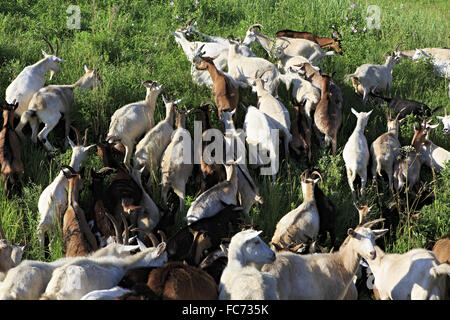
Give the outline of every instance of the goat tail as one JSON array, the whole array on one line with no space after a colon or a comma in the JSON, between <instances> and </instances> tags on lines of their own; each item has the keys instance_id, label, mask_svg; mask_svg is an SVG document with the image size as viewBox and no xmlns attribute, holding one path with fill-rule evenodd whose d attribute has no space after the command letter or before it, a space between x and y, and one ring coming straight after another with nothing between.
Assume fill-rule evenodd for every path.
<instances>
[{"instance_id":1,"label":"goat tail","mask_svg":"<svg viewBox=\"0 0 450 320\"><path fill-rule=\"evenodd\" d=\"M442 109L444 107L442 106L443 105L439 106L433 109L431 112L433 114L438 111Z\"/></svg>"},{"instance_id":2,"label":"goat tail","mask_svg":"<svg viewBox=\"0 0 450 320\"><path fill-rule=\"evenodd\" d=\"M444 263L432 268L431 268L429 272L430 274L433 278L437 278L440 276L446 276L450 277L450 264Z\"/></svg>"},{"instance_id":3,"label":"goat tail","mask_svg":"<svg viewBox=\"0 0 450 320\"><path fill-rule=\"evenodd\" d=\"M381 165L381 161L378 159L376 159L376 163L377 161L376 165L377 165L376 169L378 176L382 177L380 176L382 176L381 171L382 167Z\"/></svg>"},{"instance_id":4,"label":"goat tail","mask_svg":"<svg viewBox=\"0 0 450 320\"><path fill-rule=\"evenodd\" d=\"M376 92L370 91L369 93L370 95L375 97L378 98L382 99L387 102L388 102L388 103L392 101L392 98L384 97L375 93Z\"/></svg>"},{"instance_id":5,"label":"goat tail","mask_svg":"<svg viewBox=\"0 0 450 320\"><path fill-rule=\"evenodd\" d=\"M262 204L263 204L263 199L260 195L256 195L254 199L257 203Z\"/></svg>"}]
</instances>

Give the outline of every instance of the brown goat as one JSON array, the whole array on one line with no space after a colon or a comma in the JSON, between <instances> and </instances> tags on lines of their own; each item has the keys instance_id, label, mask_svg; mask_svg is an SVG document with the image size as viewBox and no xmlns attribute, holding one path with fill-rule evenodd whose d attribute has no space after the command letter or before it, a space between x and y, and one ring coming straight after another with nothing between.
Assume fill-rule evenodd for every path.
<instances>
[{"instance_id":1,"label":"brown goat","mask_svg":"<svg viewBox=\"0 0 450 320\"><path fill-rule=\"evenodd\" d=\"M218 113L219 119L221 116L221 112L226 111L230 112L237 108L239 100L239 90L232 84L231 80L215 67L213 60L216 58L214 57L205 57L201 54L197 58L195 66L197 70L208 70L209 73L213 82L212 92L214 96L214 100L216 105L218 109ZM203 45L200 49L200 52L203 47Z\"/></svg>"},{"instance_id":2,"label":"brown goat","mask_svg":"<svg viewBox=\"0 0 450 320\"><path fill-rule=\"evenodd\" d=\"M301 115L299 106L294 106L295 112L295 117L293 122L291 125L291 129L292 139L289 144L290 146L298 156L301 156L302 152L306 152L308 157L308 161L311 162L311 129L308 125L306 120Z\"/></svg>"},{"instance_id":3,"label":"brown goat","mask_svg":"<svg viewBox=\"0 0 450 320\"><path fill-rule=\"evenodd\" d=\"M177 261L175 262L169 262L163 267L154 269L150 274L148 279L147 286L158 296L165 300L217 300L218 296L218 287L214 279L205 271L199 268L195 267Z\"/></svg>"},{"instance_id":4,"label":"brown goat","mask_svg":"<svg viewBox=\"0 0 450 320\"><path fill-rule=\"evenodd\" d=\"M210 122L210 118L209 107L213 103L202 103L195 111L197 115L197 120L202 121L202 137L201 154L202 152L200 168L201 174L197 175L199 177L201 186L201 193L209 189L220 182L226 180L226 174L225 169L223 165L217 163L207 164L204 160L203 156L203 152L210 142L204 140L205 132L211 128Z\"/></svg>"},{"instance_id":5,"label":"brown goat","mask_svg":"<svg viewBox=\"0 0 450 320\"><path fill-rule=\"evenodd\" d=\"M81 188L82 190L83 181L81 177L82 173L75 172L74 169L69 166L63 166L70 171L63 170L64 173L69 182L68 202L68 206L64 214L63 223L63 239L66 255L66 257L85 256L98 249L97 243L95 237L91 231L87 222L83 209L79 206L78 199Z\"/></svg>"},{"instance_id":6,"label":"brown goat","mask_svg":"<svg viewBox=\"0 0 450 320\"><path fill-rule=\"evenodd\" d=\"M22 161L20 143L18 136L14 129L14 124L13 124L15 112L19 104L18 102L15 104L5 104L2 106L3 110L3 126L0 132L0 155L1 173L4 185L5 192L8 193L10 187L22 179L24 172L24 166Z\"/></svg>"},{"instance_id":7,"label":"brown goat","mask_svg":"<svg viewBox=\"0 0 450 320\"><path fill-rule=\"evenodd\" d=\"M331 141L333 157L336 155L337 145L337 134L340 127L342 123L342 116L341 109L335 104L334 100L330 91L330 86L331 76L326 75L322 75L321 86L321 99L317 105L314 115L315 128L317 128L316 133L320 142L321 138L320 132L325 135L325 141L328 145Z\"/></svg>"},{"instance_id":8,"label":"brown goat","mask_svg":"<svg viewBox=\"0 0 450 320\"><path fill-rule=\"evenodd\" d=\"M300 38L312 41L318 44L322 48L331 48L342 56L343 52L341 46L342 35L332 26L329 26L337 32L337 36L332 35L332 37L321 37L317 36L312 33L308 32L301 32L285 29L287 30L281 30L276 33L276 37Z\"/></svg>"},{"instance_id":9,"label":"brown goat","mask_svg":"<svg viewBox=\"0 0 450 320\"><path fill-rule=\"evenodd\" d=\"M446 234L448 235L444 236L437 241L433 247L432 250L435 255L437 259L440 263L450 263L450 234Z\"/></svg>"}]
</instances>

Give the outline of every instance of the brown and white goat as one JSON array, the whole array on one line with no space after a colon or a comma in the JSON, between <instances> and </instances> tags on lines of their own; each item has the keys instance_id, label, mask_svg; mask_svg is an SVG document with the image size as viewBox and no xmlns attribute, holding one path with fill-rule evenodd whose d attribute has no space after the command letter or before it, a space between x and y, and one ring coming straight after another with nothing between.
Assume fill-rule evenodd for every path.
<instances>
[{"instance_id":1,"label":"brown and white goat","mask_svg":"<svg viewBox=\"0 0 450 320\"><path fill-rule=\"evenodd\" d=\"M21 181L24 173L24 166L22 161L20 143L19 139L13 127L15 111L19 105L18 102L14 104L8 104L2 105L3 113L3 125L0 134L0 155L1 175L3 180L5 192L8 192L10 187L14 185L17 182Z\"/></svg>"},{"instance_id":2,"label":"brown and white goat","mask_svg":"<svg viewBox=\"0 0 450 320\"><path fill-rule=\"evenodd\" d=\"M441 264L444 263L450 264L450 234L448 234L438 239L438 240L433 247L432 250L438 260Z\"/></svg>"},{"instance_id":3,"label":"brown and white goat","mask_svg":"<svg viewBox=\"0 0 450 320\"><path fill-rule=\"evenodd\" d=\"M336 31L336 36L334 32L331 37L321 37L317 36L312 33L308 32L301 32L285 29L287 30L281 30L276 33L276 37L300 38L312 41L318 44L322 48L331 48L338 53L342 55L343 53L341 46L342 35L332 26L329 27Z\"/></svg>"},{"instance_id":4,"label":"brown and white goat","mask_svg":"<svg viewBox=\"0 0 450 320\"><path fill-rule=\"evenodd\" d=\"M330 84L332 77L328 75L322 75L320 89L321 87L321 99L317 105L314 114L314 121L316 130L316 134L320 142L321 140L321 134L325 134L325 142L328 146L331 141L333 157L336 155L337 145L337 135L342 123L342 113L340 108L336 104L330 89Z\"/></svg>"},{"instance_id":5,"label":"brown and white goat","mask_svg":"<svg viewBox=\"0 0 450 320\"><path fill-rule=\"evenodd\" d=\"M429 167L438 172L445 168L445 163L450 161L450 152L441 147L434 144L429 138L430 130L436 128L439 124L433 125L428 124L431 120L427 122L424 120L420 127L418 128L414 125L415 132L411 144L416 150L420 154L420 158L421 162L425 164Z\"/></svg>"},{"instance_id":6,"label":"brown and white goat","mask_svg":"<svg viewBox=\"0 0 450 320\"><path fill-rule=\"evenodd\" d=\"M69 166L63 166L69 170L69 172L63 170L64 174L69 181L68 206L64 214L63 223L63 238L66 256L66 257L85 256L94 251L98 248L96 240L88 225L84 211L79 205L79 194L83 185L83 180L81 177L83 170L79 173Z\"/></svg>"},{"instance_id":7,"label":"brown and white goat","mask_svg":"<svg viewBox=\"0 0 450 320\"><path fill-rule=\"evenodd\" d=\"M214 96L214 100L218 110L218 115L220 119L221 115L221 112L225 110L230 112L237 108L239 100L239 92L238 88L233 85L231 81L223 72L218 70L214 64L215 57L206 57L201 54L197 56L196 67L197 70L208 70L209 73L213 82L212 92Z\"/></svg>"}]
</instances>

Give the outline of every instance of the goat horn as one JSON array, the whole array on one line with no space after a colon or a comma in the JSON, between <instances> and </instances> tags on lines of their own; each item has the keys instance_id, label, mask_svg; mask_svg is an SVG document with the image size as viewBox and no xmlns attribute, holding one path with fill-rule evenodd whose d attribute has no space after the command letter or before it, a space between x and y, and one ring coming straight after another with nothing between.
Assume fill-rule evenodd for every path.
<instances>
[{"instance_id":1,"label":"goat horn","mask_svg":"<svg viewBox=\"0 0 450 320\"><path fill-rule=\"evenodd\" d=\"M86 146L87 144L88 129L89 128L86 128L84 138L83 145Z\"/></svg>"},{"instance_id":2,"label":"goat horn","mask_svg":"<svg viewBox=\"0 0 450 320\"><path fill-rule=\"evenodd\" d=\"M54 55L55 55L55 52L52 46L49 41L45 38L42 39L47 43L47 44L49 47L51 51L51 54Z\"/></svg>"},{"instance_id":3,"label":"goat horn","mask_svg":"<svg viewBox=\"0 0 450 320\"><path fill-rule=\"evenodd\" d=\"M312 176L314 174L318 175L321 181L323 181L323 177L321 176L320 172L319 172L316 170L312 172L311 175Z\"/></svg>"},{"instance_id":4,"label":"goat horn","mask_svg":"<svg viewBox=\"0 0 450 320\"><path fill-rule=\"evenodd\" d=\"M123 244L122 237L119 231L119 227L117 222L113 216L112 218L112 215L105 211L105 214L109 220L110 220L113 225L113 229L114 228L117 240L120 243L118 244Z\"/></svg>"},{"instance_id":5,"label":"goat horn","mask_svg":"<svg viewBox=\"0 0 450 320\"><path fill-rule=\"evenodd\" d=\"M152 232L146 232L147 235L150 239L154 247L157 247L158 246L160 242L159 241L156 237Z\"/></svg>"},{"instance_id":6,"label":"goat horn","mask_svg":"<svg viewBox=\"0 0 450 320\"><path fill-rule=\"evenodd\" d=\"M362 226L362 227L366 228L370 228L374 225L379 222L381 222L385 220L385 218L380 218L378 219L364 223Z\"/></svg>"},{"instance_id":7,"label":"goat horn","mask_svg":"<svg viewBox=\"0 0 450 320\"><path fill-rule=\"evenodd\" d=\"M76 135L77 141L77 145L80 145L81 143L81 136L79 131L78 130L78 129L71 125L70 127L72 128Z\"/></svg>"},{"instance_id":8,"label":"goat horn","mask_svg":"<svg viewBox=\"0 0 450 320\"><path fill-rule=\"evenodd\" d=\"M58 56L59 50L59 43L57 38L56 41L56 47L55 56Z\"/></svg>"},{"instance_id":9,"label":"goat horn","mask_svg":"<svg viewBox=\"0 0 450 320\"><path fill-rule=\"evenodd\" d=\"M162 230L158 230L157 232L160 236L161 237L161 241L167 243L167 238L165 234Z\"/></svg>"},{"instance_id":10,"label":"goat horn","mask_svg":"<svg viewBox=\"0 0 450 320\"><path fill-rule=\"evenodd\" d=\"M307 175L309 171L308 169L307 169L303 171L301 175L301 180L303 180L307 178Z\"/></svg>"},{"instance_id":11,"label":"goat horn","mask_svg":"<svg viewBox=\"0 0 450 320\"><path fill-rule=\"evenodd\" d=\"M71 173L75 175L78 174L74 169L74 168L68 165L63 165L60 167L68 169Z\"/></svg>"},{"instance_id":12,"label":"goat horn","mask_svg":"<svg viewBox=\"0 0 450 320\"><path fill-rule=\"evenodd\" d=\"M255 27L260 29L264 27L260 24L254 24L250 26L248 30L249 31L253 31L253 27L254 29Z\"/></svg>"},{"instance_id":13,"label":"goat horn","mask_svg":"<svg viewBox=\"0 0 450 320\"><path fill-rule=\"evenodd\" d=\"M121 218L124 226L125 236L123 242L123 244L127 245L128 244L129 236L128 223L126 218L123 212L121 212Z\"/></svg>"},{"instance_id":14,"label":"goat horn","mask_svg":"<svg viewBox=\"0 0 450 320\"><path fill-rule=\"evenodd\" d=\"M400 45L406 43L404 42L398 42L395 47L394 50L394 52L397 51L397 50Z\"/></svg>"},{"instance_id":15,"label":"goat horn","mask_svg":"<svg viewBox=\"0 0 450 320\"><path fill-rule=\"evenodd\" d=\"M186 22L186 26L190 26L192 22L198 18L199 17L194 17L190 19Z\"/></svg>"}]
</instances>

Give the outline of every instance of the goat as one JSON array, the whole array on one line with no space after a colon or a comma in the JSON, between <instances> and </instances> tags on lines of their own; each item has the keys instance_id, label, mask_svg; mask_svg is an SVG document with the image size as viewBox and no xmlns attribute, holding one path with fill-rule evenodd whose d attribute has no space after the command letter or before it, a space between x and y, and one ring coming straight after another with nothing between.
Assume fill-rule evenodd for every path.
<instances>
[{"instance_id":1,"label":"goat","mask_svg":"<svg viewBox=\"0 0 450 320\"><path fill-rule=\"evenodd\" d=\"M13 244L9 244L5 234L2 227L0 222L0 286L6 275L8 271L16 266L21 262L24 251L26 246L15 245Z\"/></svg>"},{"instance_id":2,"label":"goat","mask_svg":"<svg viewBox=\"0 0 450 320\"><path fill-rule=\"evenodd\" d=\"M0 134L0 155L1 173L5 192L8 193L9 189L17 183L21 181L24 173L24 165L22 159L20 144L19 138L13 128L15 110L18 108L19 104L18 102L11 105L9 104L2 105L3 111L3 125Z\"/></svg>"},{"instance_id":3,"label":"goat","mask_svg":"<svg viewBox=\"0 0 450 320\"><path fill-rule=\"evenodd\" d=\"M263 78L264 82L264 89L268 91L272 95L277 98L278 94L278 86L280 81L279 76L279 72L274 64L265 59L257 57L247 57L239 54L238 49L239 45L235 40L230 40L230 47L228 51L228 74L236 81L245 82L248 86L252 85L251 79L255 79L258 73L262 76L264 72L266 76Z\"/></svg>"},{"instance_id":4,"label":"goat","mask_svg":"<svg viewBox=\"0 0 450 320\"><path fill-rule=\"evenodd\" d=\"M132 292L133 291L126 289L119 287L121 286L116 286L109 289L103 290L95 290L88 293L79 299L82 300L115 300L116 298Z\"/></svg>"},{"instance_id":5,"label":"goat","mask_svg":"<svg viewBox=\"0 0 450 320\"><path fill-rule=\"evenodd\" d=\"M292 150L300 157L302 153L302 149L307 155L308 161L311 162L311 130L306 121L301 115L300 107L294 104L294 120L291 125L291 129L292 139L289 145Z\"/></svg>"},{"instance_id":6,"label":"goat","mask_svg":"<svg viewBox=\"0 0 450 320\"><path fill-rule=\"evenodd\" d=\"M263 266L262 271L272 274L277 279L277 292L281 300L302 300L306 299L325 300L332 300L343 299L347 294L349 289L354 285L352 281L360 263L361 257L370 257L370 259L375 259L376 255L374 244L375 239L383 235L388 229L374 230L369 229L376 223L382 221L382 219L377 219L356 227L355 229L350 228L347 232L348 236L344 241L337 252L300 255L289 252L285 252L277 253L275 262Z\"/></svg>"},{"instance_id":7,"label":"goat","mask_svg":"<svg viewBox=\"0 0 450 320\"><path fill-rule=\"evenodd\" d=\"M69 173L63 170L65 176L69 182L68 201L68 205L63 217L63 239L66 257L85 256L91 252L97 250L97 243L95 237L91 231L87 222L85 214L83 210L79 205L78 197L82 187L83 181L81 177L84 170L77 172L69 166L62 166L69 169Z\"/></svg>"},{"instance_id":8,"label":"goat","mask_svg":"<svg viewBox=\"0 0 450 320\"><path fill-rule=\"evenodd\" d=\"M201 268L213 277L217 284L219 285L221 276L228 262L228 245L221 244L219 249L211 252L202 260L199 266Z\"/></svg>"},{"instance_id":9,"label":"goat","mask_svg":"<svg viewBox=\"0 0 450 320\"><path fill-rule=\"evenodd\" d=\"M336 36L334 32L331 37L321 37L317 36L312 33L308 32L301 32L290 30L281 30L276 32L276 37L299 38L306 39L314 42L320 45L321 48L332 48L337 54L343 55L343 52L341 46L342 35L336 30L334 26L329 27L336 31Z\"/></svg>"},{"instance_id":10,"label":"goat","mask_svg":"<svg viewBox=\"0 0 450 320\"><path fill-rule=\"evenodd\" d=\"M175 107L180 101L180 99L175 101L167 100L163 94L163 99L166 109L166 115L165 119L161 121L149 131L145 135L139 142L137 145L133 161L133 167L138 170L144 167L150 172L150 176L160 165L160 161L161 157L171 140L171 136L174 130L173 126L175 114ZM148 182L148 184L151 180L151 175Z\"/></svg>"},{"instance_id":11,"label":"goat","mask_svg":"<svg viewBox=\"0 0 450 320\"><path fill-rule=\"evenodd\" d=\"M411 144L419 154L420 160L421 162L434 170L438 172L445 168L445 163L450 160L450 152L441 147L437 146L428 138L430 130L436 128L439 124L431 125L424 120L421 126L418 128L414 125L415 132Z\"/></svg>"},{"instance_id":12,"label":"goat","mask_svg":"<svg viewBox=\"0 0 450 320\"><path fill-rule=\"evenodd\" d=\"M283 248L300 242L306 244L315 240L318 234L320 225L320 220L315 198L314 197L314 188L320 178L314 179L311 178L308 171L303 171L301 178L301 183L303 196L303 200L302 204L282 217L277 224L274 234L271 241L271 245L272 249L279 250ZM316 172L320 176L321 175Z\"/></svg>"},{"instance_id":13,"label":"goat","mask_svg":"<svg viewBox=\"0 0 450 320\"><path fill-rule=\"evenodd\" d=\"M46 262L30 260L23 260L20 264L9 271L2 285L0 285L0 300L37 300L44 292L54 270L70 262L85 258L83 257L73 257L67 258L65 257L51 262ZM129 256L131 251L138 249L139 245L133 246L127 246L119 244L113 242L105 247L93 252L88 256L91 258L106 256L111 256L122 257Z\"/></svg>"},{"instance_id":14,"label":"goat","mask_svg":"<svg viewBox=\"0 0 450 320\"><path fill-rule=\"evenodd\" d=\"M288 72L284 75L282 75L282 80L286 85L286 89L289 91L292 84L292 95L295 104L299 104L304 103L303 112L306 118L309 129L312 125L311 111L314 111L321 98L321 92L320 88L308 81L302 78L299 73L295 71L292 67L288 67Z\"/></svg>"},{"instance_id":15,"label":"goat","mask_svg":"<svg viewBox=\"0 0 450 320\"><path fill-rule=\"evenodd\" d=\"M44 293L40 298L42 300L75 300L79 299L89 292L95 290L108 289L116 286L126 272L132 268L144 266L162 266L167 260L167 255L165 252L166 243L162 242L156 247L145 248L140 252L134 255L125 257L107 256L96 258L86 257L75 260L55 269Z\"/></svg>"},{"instance_id":16,"label":"goat","mask_svg":"<svg viewBox=\"0 0 450 320\"><path fill-rule=\"evenodd\" d=\"M165 206L167 202L167 195L171 187L179 198L180 204L179 208L180 212L184 213L185 190L187 182L193 171L193 143L189 133L185 128L186 117L189 113L184 105L184 108L177 112L176 126L177 128L173 135L172 139L163 154L161 160L161 198Z\"/></svg>"},{"instance_id":17,"label":"goat","mask_svg":"<svg viewBox=\"0 0 450 320\"><path fill-rule=\"evenodd\" d=\"M164 300L216 300L218 296L218 290L217 285L213 278L206 272L199 268L188 265L181 262L167 262L164 266L157 268L150 272L147 283L147 285L156 295L161 297Z\"/></svg>"},{"instance_id":18,"label":"goat","mask_svg":"<svg viewBox=\"0 0 450 320\"><path fill-rule=\"evenodd\" d=\"M6 89L5 98L8 103L12 104L14 100L18 102L19 106L14 114L19 117L28 109L29 103L33 95L41 88L45 85L45 75L50 69L50 80L52 80L54 74L60 72L60 68L58 62L66 62L66 61L58 57L58 42L56 42L56 52L49 42L45 38L44 40L48 45L52 53L48 54L42 49L43 58L34 64L29 66L25 67Z\"/></svg>"},{"instance_id":19,"label":"goat","mask_svg":"<svg viewBox=\"0 0 450 320\"><path fill-rule=\"evenodd\" d=\"M442 264L446 263L450 265L450 234L448 234L444 236L437 240L432 249L432 251L436 257L437 260Z\"/></svg>"},{"instance_id":20,"label":"goat","mask_svg":"<svg viewBox=\"0 0 450 320\"><path fill-rule=\"evenodd\" d=\"M268 54L269 56L273 56L271 50L273 46L278 47L287 43L289 44L284 50L285 54L292 56L302 56L311 61L316 60L320 62L325 56L334 55L334 52L324 52L318 44L312 41L304 39L300 39L284 37L279 37L276 39L270 39L269 37L254 30L256 28L262 28L261 24L255 24L250 26L242 43L244 46L249 46L255 41L259 43Z\"/></svg>"},{"instance_id":21,"label":"goat","mask_svg":"<svg viewBox=\"0 0 450 320\"><path fill-rule=\"evenodd\" d=\"M45 237L45 233L53 228L55 219L58 221L62 218L61 215L66 209L68 199L66 190L68 187L69 183L62 170L53 181L53 182L46 187L39 197L38 206L39 214L40 216L37 230L40 247L43 249ZM72 127L76 133L77 139L77 145L68 137L67 138L72 149L72 156L69 166L74 169L74 171L79 172L81 164L87 159L87 152L96 145L86 145L87 139L87 130L85 131L84 142L82 144L80 134L76 128Z\"/></svg>"},{"instance_id":22,"label":"goat","mask_svg":"<svg viewBox=\"0 0 450 320\"><path fill-rule=\"evenodd\" d=\"M401 56L397 49L402 42L398 42L394 49L393 53L387 52L386 62L383 65L367 64L360 65L353 74L348 74L343 78L347 81L351 79L355 92L363 96L363 102L366 103L370 93L384 91L388 91L392 82L392 72L395 65L401 60Z\"/></svg>"},{"instance_id":23,"label":"goat","mask_svg":"<svg viewBox=\"0 0 450 320\"><path fill-rule=\"evenodd\" d=\"M278 131L276 126L272 120L268 116L258 109L253 106L248 106L243 126L250 153L250 164L256 164L258 165L265 164L261 156L263 154L269 153L270 166L270 170L265 169L265 173L270 173L272 177L272 183L274 184L276 179L276 175L278 171L278 161L279 157L278 148ZM259 150L258 154L254 154L258 148Z\"/></svg>"},{"instance_id":24,"label":"goat","mask_svg":"<svg viewBox=\"0 0 450 320\"><path fill-rule=\"evenodd\" d=\"M287 73L289 68L298 64L305 63L310 63L310 61L304 57L302 56L294 56L286 54L284 51L289 45L289 43L287 42L275 48L274 59L279 61L278 62L277 67L285 74Z\"/></svg>"},{"instance_id":25,"label":"goat","mask_svg":"<svg viewBox=\"0 0 450 320\"><path fill-rule=\"evenodd\" d=\"M261 265L268 263L272 263L275 259L275 253L260 239L259 235L262 231L250 230L245 230L234 235L231 240L228 250L228 263L221 276L219 287L219 300L279 300L276 291L276 278L259 270Z\"/></svg>"},{"instance_id":26,"label":"goat","mask_svg":"<svg viewBox=\"0 0 450 320\"><path fill-rule=\"evenodd\" d=\"M401 152L405 149L400 149L400 159L394 162L393 177L393 183L395 191L397 192L403 188L403 186L407 186L408 192L412 192L413 188L420 179L420 172L422 164L417 150L413 147L409 147L405 152Z\"/></svg>"},{"instance_id":27,"label":"goat","mask_svg":"<svg viewBox=\"0 0 450 320\"><path fill-rule=\"evenodd\" d=\"M321 98L315 109L314 116L314 120L315 128L317 128L316 133L321 142L321 133L325 135L325 142L328 146L331 142L333 156L336 156L337 146L337 135L342 123L342 114L341 110L334 102L330 88L331 76L326 75L322 75L321 90Z\"/></svg>"},{"instance_id":28,"label":"goat","mask_svg":"<svg viewBox=\"0 0 450 320\"><path fill-rule=\"evenodd\" d=\"M70 114L72 105L75 100L74 89L79 87L85 90L91 89L92 87L101 85L102 81L97 70L89 70L86 64L84 64L85 74L77 81L71 85L52 85L39 89L32 97L29 103L28 108L21 116L20 122L15 130L19 136L24 137L22 131L23 127L29 122L32 132L31 140L36 144L38 138L44 145L48 152L52 152L54 148L47 139L48 135L58 123L62 115L64 115L65 123L65 137L68 137L70 128L71 120ZM44 122L44 127L38 134L39 122Z\"/></svg>"},{"instance_id":29,"label":"goat","mask_svg":"<svg viewBox=\"0 0 450 320\"><path fill-rule=\"evenodd\" d=\"M371 93L372 96L379 98L387 102L388 109L394 110L397 114L400 120L404 119L407 115L412 114L424 118L431 117L435 112L440 110L443 106L439 106L431 110L430 107L423 103L412 100L405 99L393 98L384 97L375 93Z\"/></svg>"},{"instance_id":30,"label":"goat","mask_svg":"<svg viewBox=\"0 0 450 320\"><path fill-rule=\"evenodd\" d=\"M444 135L446 135L450 134L450 115L447 115L447 109L445 109L445 112L444 117L441 116L437 116L436 118L442 121L443 127L443 131Z\"/></svg>"},{"instance_id":31,"label":"goat","mask_svg":"<svg viewBox=\"0 0 450 320\"><path fill-rule=\"evenodd\" d=\"M248 215L252 206L257 202L262 204L263 200L259 193L259 191L248 171L247 166L243 163L238 163L238 191L240 204L243 208L243 212ZM234 147L234 142L236 140L238 152L245 152L244 138L242 138L236 129L232 118L236 111L236 109L231 112L223 112L220 119L224 124L225 132L226 133L224 138L226 146L227 154L232 154L235 161L239 154L235 154L234 150L230 150ZM230 139L235 139L234 141Z\"/></svg>"},{"instance_id":32,"label":"goat","mask_svg":"<svg viewBox=\"0 0 450 320\"><path fill-rule=\"evenodd\" d=\"M364 135L364 130L367 124L369 117L373 110L366 112L358 112L352 108L351 109L352 113L357 117L357 122L354 130L344 147L343 152L343 158L345 163L348 181L352 194L353 199L355 199L355 190L353 184L357 174L361 177L361 195L364 199L364 190L367 180L367 167L370 154L366 139Z\"/></svg>"},{"instance_id":33,"label":"goat","mask_svg":"<svg viewBox=\"0 0 450 320\"><path fill-rule=\"evenodd\" d=\"M198 196L191 204L186 215L186 220L188 225L203 218L214 216L227 205L237 205L238 181L238 163L236 162L233 164L226 165L227 180L220 183L214 186Z\"/></svg>"},{"instance_id":34,"label":"goat","mask_svg":"<svg viewBox=\"0 0 450 320\"><path fill-rule=\"evenodd\" d=\"M223 165L215 162L205 161L204 152L208 145L206 140L207 130L211 129L210 120L209 107L210 103L203 103L193 111L197 114L197 120L200 120L202 123L202 129L201 160L200 168L201 174L197 175L200 179L200 191L204 192L220 182L226 180L226 173Z\"/></svg>"},{"instance_id":35,"label":"goat","mask_svg":"<svg viewBox=\"0 0 450 320\"><path fill-rule=\"evenodd\" d=\"M402 121L398 121L399 114L397 114L396 118L392 120L388 112L387 121L387 127L388 131L379 136L378 138L373 141L370 147L370 152L372 159L372 167L371 171L373 180L376 181L377 175L381 176L381 170L383 170L387 173L389 182L389 190L393 193L394 189L393 184L393 176L394 164L400 154L400 143L398 139L399 127Z\"/></svg>"},{"instance_id":36,"label":"goat","mask_svg":"<svg viewBox=\"0 0 450 320\"><path fill-rule=\"evenodd\" d=\"M128 166L129 165L134 145L135 139L143 135L154 127L154 115L157 99L163 87L155 81L148 80L143 82L140 84L146 88L146 96L144 100L128 104L116 110L111 117L111 121L106 139L109 143L115 143L120 142L125 148L124 164Z\"/></svg>"},{"instance_id":37,"label":"goat","mask_svg":"<svg viewBox=\"0 0 450 320\"><path fill-rule=\"evenodd\" d=\"M180 229L171 237L167 241L167 252L170 260L185 260L187 263L198 266L204 249L212 250L216 249L220 244L223 238L230 236L240 221L242 208L228 205L214 216L203 218L188 225ZM206 239L201 239L201 235L206 235Z\"/></svg>"},{"instance_id":38,"label":"goat","mask_svg":"<svg viewBox=\"0 0 450 320\"><path fill-rule=\"evenodd\" d=\"M214 100L218 110L219 119L222 111L231 111L237 108L239 99L239 91L237 87L235 87L230 78L226 76L223 72L217 69L214 63L215 57L214 58L203 56L203 52L194 59L196 70L207 70L209 73L213 83L212 92L214 96ZM201 46L200 50L203 48Z\"/></svg>"},{"instance_id":39,"label":"goat","mask_svg":"<svg viewBox=\"0 0 450 320\"><path fill-rule=\"evenodd\" d=\"M424 49L417 49L411 59L414 61L424 58L430 58L431 63L435 71L438 75L447 79L450 79L450 49L432 48L428 48L428 50Z\"/></svg>"},{"instance_id":40,"label":"goat","mask_svg":"<svg viewBox=\"0 0 450 320\"><path fill-rule=\"evenodd\" d=\"M394 300L428 300L443 299L445 296L445 278L450 276L450 264L439 264L439 262L431 251L419 248L413 249L403 254L386 254L376 245L376 258L368 259L367 261L375 277L375 284L381 300L389 299Z\"/></svg>"},{"instance_id":41,"label":"goat","mask_svg":"<svg viewBox=\"0 0 450 320\"><path fill-rule=\"evenodd\" d=\"M261 74L255 75L255 79L252 83L252 90L257 93L258 101L258 109L263 112L266 116L270 118L275 125L277 130L278 128L282 133L284 144L285 159L288 160L289 158L289 144L292 139L292 134L291 136L290 129L291 123L288 110L281 101L277 99L264 88L262 77L265 72L264 70Z\"/></svg>"}]
</instances>

